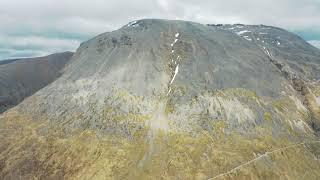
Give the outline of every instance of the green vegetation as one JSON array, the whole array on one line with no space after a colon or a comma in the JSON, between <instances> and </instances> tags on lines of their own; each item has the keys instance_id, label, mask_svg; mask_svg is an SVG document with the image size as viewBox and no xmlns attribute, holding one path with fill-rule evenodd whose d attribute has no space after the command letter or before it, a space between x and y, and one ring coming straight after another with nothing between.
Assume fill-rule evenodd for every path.
<instances>
[{"instance_id":1,"label":"green vegetation","mask_svg":"<svg viewBox=\"0 0 320 180\"><path fill-rule=\"evenodd\" d=\"M319 143L311 143L313 139L312 134L304 139L310 142L299 146L302 135L294 131L292 124L298 118L305 121L306 117L291 98L283 98L275 100L271 103L264 101L253 92L240 88L236 88L205 94L201 97L195 97L189 101L195 105L206 98L219 97L232 104L234 98L246 108L257 106L263 110L261 115L266 123L258 124L245 131L230 128L230 121L224 119L222 114L225 110L218 105L217 109L221 114L212 118L209 111L194 116L195 123L199 126L191 133L187 133L182 130L169 129L167 132L150 129L145 125L153 116L142 114L133 111L123 112L109 104L110 99L106 98L103 110L98 110L98 104L89 104L88 110L99 118L103 124L124 132L126 134L104 134L87 126L80 128L67 127L63 124L53 124L43 118L43 121L35 121L30 117L20 114L7 115L0 123L0 130L5 130L0 136L3 141L0 145L0 176L6 178L14 177L18 172L22 179L149 179L207 179L228 172L221 179L315 179L320 176L319 167L320 147ZM125 91L119 91L116 96L116 102L127 103L139 103L144 100ZM87 115L80 113L68 122L76 121L89 123ZM169 99L166 105L165 113L169 114L175 112L173 99ZM280 123L280 132L274 133L273 123ZM239 117L243 117L238 111L234 111ZM229 171L237 167L242 167L234 171ZM265 152L273 153L263 156Z\"/></svg>"},{"instance_id":2,"label":"green vegetation","mask_svg":"<svg viewBox=\"0 0 320 180\"><path fill-rule=\"evenodd\" d=\"M168 134L160 133L152 139L148 139L147 129L142 129L130 140L124 138L98 135L92 130L73 130L71 135L65 135L59 126L50 126L50 129L45 129L46 120L41 126L18 115L4 120L1 124L0 129L7 129L11 133L1 133L0 137L4 140L0 146L1 150L0 160L1 176L6 178L19 172L23 179L39 179L43 178L62 179L144 179L206 179L228 171L257 157L266 152L294 144L286 136L280 137L274 137L269 129L260 126L256 127L257 134L253 137L245 137L235 132L225 135L226 123L222 121L213 122L214 135L204 131L196 135L172 132ZM300 146L275 152L241 168L225 176L224 178L249 179L265 178L270 179L286 178L293 179L312 179L320 176L320 163L314 158L320 156L320 145L315 143L308 143L307 146ZM149 154L147 158L143 161L145 154ZM269 163L273 164L270 170ZM32 161L34 166L29 166ZM304 173L307 168L308 174ZM45 130L45 135L41 133Z\"/></svg>"},{"instance_id":3,"label":"green vegetation","mask_svg":"<svg viewBox=\"0 0 320 180\"><path fill-rule=\"evenodd\" d=\"M230 89L225 89L221 91L218 91L218 95L222 96L223 97L232 97L247 98L253 100L257 100L259 99L256 93L250 90L242 88L228 88Z\"/></svg>"},{"instance_id":4,"label":"green vegetation","mask_svg":"<svg viewBox=\"0 0 320 180\"><path fill-rule=\"evenodd\" d=\"M272 120L272 116L270 112L265 112L264 114L264 118L267 122L271 122Z\"/></svg>"}]
</instances>

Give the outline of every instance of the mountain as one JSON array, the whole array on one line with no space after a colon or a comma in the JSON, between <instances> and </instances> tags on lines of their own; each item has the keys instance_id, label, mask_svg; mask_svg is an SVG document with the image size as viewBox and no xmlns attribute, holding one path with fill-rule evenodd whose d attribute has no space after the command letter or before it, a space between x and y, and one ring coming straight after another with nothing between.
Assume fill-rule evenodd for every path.
<instances>
[{"instance_id":1,"label":"mountain","mask_svg":"<svg viewBox=\"0 0 320 180\"><path fill-rule=\"evenodd\" d=\"M184 21L146 19L132 22L115 31L102 34L81 44L59 78L2 115L0 120L1 138L3 142L0 146L0 176L10 180L19 177L25 179L218 179L320 179L320 146L319 141L320 119L320 50L315 48L294 34L275 27L260 25L206 25Z\"/></svg>"},{"instance_id":2,"label":"mountain","mask_svg":"<svg viewBox=\"0 0 320 180\"><path fill-rule=\"evenodd\" d=\"M25 98L33 94L40 89L44 87L52 82L61 75L60 71L68 62L74 53L68 52L58 53L43 57L33 58L18 59L6 60L0 61L0 113L6 110L11 107L15 106Z\"/></svg>"}]
</instances>

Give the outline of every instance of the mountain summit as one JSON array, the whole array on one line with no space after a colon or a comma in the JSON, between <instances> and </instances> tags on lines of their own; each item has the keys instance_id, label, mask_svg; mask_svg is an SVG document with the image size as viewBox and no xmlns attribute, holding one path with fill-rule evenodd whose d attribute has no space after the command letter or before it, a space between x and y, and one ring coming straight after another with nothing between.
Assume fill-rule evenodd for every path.
<instances>
[{"instance_id":1,"label":"mountain summit","mask_svg":"<svg viewBox=\"0 0 320 180\"><path fill-rule=\"evenodd\" d=\"M59 78L4 114L0 120L1 138L3 142L0 146L0 176L9 179L19 177L27 178L76 179L219 179L233 178L252 179L263 178L316 179L320 177L320 145L319 141L320 121L320 51L297 36L282 29L261 25L205 25L192 22L147 19L132 22L115 31L102 34L86 42L82 43Z\"/></svg>"}]
</instances>

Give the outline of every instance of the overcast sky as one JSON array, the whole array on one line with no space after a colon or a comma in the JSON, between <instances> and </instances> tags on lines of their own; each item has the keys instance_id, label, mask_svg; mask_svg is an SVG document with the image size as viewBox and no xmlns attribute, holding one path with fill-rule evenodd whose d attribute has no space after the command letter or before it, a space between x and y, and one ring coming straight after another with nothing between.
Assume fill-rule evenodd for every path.
<instances>
[{"instance_id":1,"label":"overcast sky","mask_svg":"<svg viewBox=\"0 0 320 180\"><path fill-rule=\"evenodd\" d=\"M314 45L320 47L320 0L63 0L59 1L55 0L0 0L0 59L19 57L26 57L46 55L46 54L70 50L74 52L81 42L91 38L101 33L114 30L131 21L144 18L153 18L176 19L194 21L202 23L230 23L263 24L281 27L289 30L298 34Z\"/></svg>"}]
</instances>

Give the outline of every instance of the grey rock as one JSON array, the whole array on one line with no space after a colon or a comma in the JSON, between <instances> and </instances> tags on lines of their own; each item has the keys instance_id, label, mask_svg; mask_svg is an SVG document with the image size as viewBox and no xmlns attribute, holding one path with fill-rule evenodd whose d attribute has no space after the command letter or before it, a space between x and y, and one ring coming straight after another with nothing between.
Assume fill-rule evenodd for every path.
<instances>
[{"instance_id":1,"label":"grey rock","mask_svg":"<svg viewBox=\"0 0 320 180\"><path fill-rule=\"evenodd\" d=\"M300 103L304 99L292 88L292 77L298 77L309 82L319 79L320 51L293 34L281 29L267 26L225 25L216 26L199 24L192 22L145 19L129 24L115 31L102 34L86 42L82 43L73 57L72 62L65 69L63 74L58 80L47 86L22 103L18 109L36 117L46 116L53 121L67 121L71 127L88 127L101 130L108 133L123 128L121 124L113 122L112 117L122 117L121 121L144 127L144 123L135 123L128 114L141 115L151 115L162 101L175 110L168 113L172 129L193 132L195 128L201 126L205 128L205 124L199 125L199 119L205 116L213 121L224 119L229 123L229 127L245 132L252 127L263 124L263 113L272 108L268 99L280 99L285 92L287 96L294 96ZM226 97L223 90L235 89L241 93L253 92L264 100L257 99L251 102L246 98L240 98L232 91L234 98ZM274 114L277 120L274 125L275 130L283 127L275 124L283 123L280 116ZM102 115L106 108L112 109L112 113L106 117ZM77 118L80 113L84 118ZM206 111L207 106L213 108ZM27 108L31 103L33 108ZM196 104L190 106L194 100Z\"/></svg>"}]
</instances>

